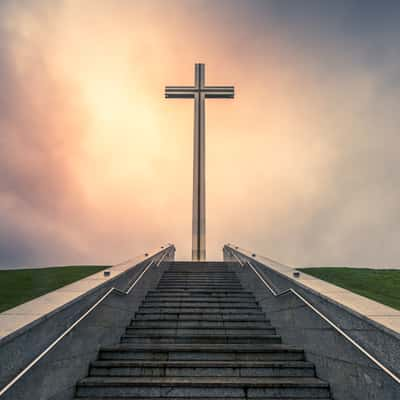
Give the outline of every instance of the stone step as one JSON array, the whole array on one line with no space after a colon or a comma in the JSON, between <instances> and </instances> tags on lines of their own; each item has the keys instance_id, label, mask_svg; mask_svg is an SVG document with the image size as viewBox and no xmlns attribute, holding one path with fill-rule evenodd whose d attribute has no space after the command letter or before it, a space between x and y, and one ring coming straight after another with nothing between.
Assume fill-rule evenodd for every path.
<instances>
[{"instance_id":1,"label":"stone step","mask_svg":"<svg viewBox=\"0 0 400 400\"><path fill-rule=\"evenodd\" d=\"M180 282L174 281L172 282L159 282L157 289L168 288L172 287L175 288L181 288L202 289L209 288L213 289L218 288L230 288L239 290L240 289L244 290L242 285L235 283L223 282L219 283L207 282L194 282L190 281Z\"/></svg>"},{"instance_id":2,"label":"stone step","mask_svg":"<svg viewBox=\"0 0 400 400\"><path fill-rule=\"evenodd\" d=\"M242 286L240 282L241 281L236 280L232 281L233 280L222 280L218 281L210 280L199 281L191 279L185 279L179 280L173 279L169 279L167 280L160 280L158 286L167 285L184 285L188 284L195 285L213 285L217 286L221 285L228 286Z\"/></svg>"},{"instance_id":3,"label":"stone step","mask_svg":"<svg viewBox=\"0 0 400 400\"><path fill-rule=\"evenodd\" d=\"M153 344L149 345L143 344L121 344L114 346L104 347L100 349L99 360L124 360L181 361L267 361L304 361L304 353L302 349L293 346L282 344L243 344L239 346L236 344L225 344L196 344L195 346L187 344Z\"/></svg>"},{"instance_id":4,"label":"stone step","mask_svg":"<svg viewBox=\"0 0 400 400\"><path fill-rule=\"evenodd\" d=\"M226 310L230 309L239 310L261 310L261 308L257 302L247 303L242 303L212 302L179 302L175 303L171 302L148 302L145 301L139 306L139 310L158 309L160 308L165 309L185 309L218 310Z\"/></svg>"},{"instance_id":5,"label":"stone step","mask_svg":"<svg viewBox=\"0 0 400 400\"><path fill-rule=\"evenodd\" d=\"M246 302L251 301L256 301L256 297L249 295L241 295L238 293L234 293L230 294L226 293L212 293L208 294L186 291L184 292L174 292L154 294L146 295L145 299L153 301L157 299L162 299L160 301L177 299L179 301L197 301L203 299L209 301L240 301Z\"/></svg>"},{"instance_id":6,"label":"stone step","mask_svg":"<svg viewBox=\"0 0 400 400\"><path fill-rule=\"evenodd\" d=\"M245 295L254 297L254 295L246 291L241 287L235 288L233 292L228 291L223 288L215 292L216 287L212 287L209 289L201 287L198 287L198 285L193 286L195 287L190 287L186 286L178 289L176 288L168 289L170 288L158 288L157 291L149 291L147 295L165 295L173 293L182 295L183 294L187 294L188 291L194 294L199 295L208 295L212 294L217 295L225 295L229 294L231 296L238 295L236 296L242 297Z\"/></svg>"},{"instance_id":7,"label":"stone step","mask_svg":"<svg viewBox=\"0 0 400 400\"><path fill-rule=\"evenodd\" d=\"M199 286L172 286L170 287L164 286L159 288L160 292L162 292L166 290L178 292L179 291L186 293L197 293L201 291L206 291L208 296L211 293L223 293L233 295L237 293L242 293L245 291L239 287L230 287L214 286L216 287L208 286L201 287Z\"/></svg>"},{"instance_id":8,"label":"stone step","mask_svg":"<svg viewBox=\"0 0 400 400\"><path fill-rule=\"evenodd\" d=\"M231 266L224 261L175 261L173 262L172 262L169 268L172 269L177 268L188 268L189 270L193 270L197 268L201 270L208 268L220 268L229 269L230 267Z\"/></svg>"},{"instance_id":9,"label":"stone step","mask_svg":"<svg viewBox=\"0 0 400 400\"><path fill-rule=\"evenodd\" d=\"M195 292L187 292L189 291L181 292L164 291L162 292L149 292L146 296L146 298L158 298L163 299L170 298L187 299L196 298L194 299L201 298L209 298L227 300L231 299L244 300L251 299L255 299L255 295L244 293L235 293L231 294L225 293L204 293L206 294Z\"/></svg>"},{"instance_id":10,"label":"stone step","mask_svg":"<svg viewBox=\"0 0 400 400\"><path fill-rule=\"evenodd\" d=\"M159 296L153 295L151 296L146 296L144 301L149 302L156 302L154 301L162 302L166 301L181 302L195 302L208 301L212 301L220 303L225 303L256 302L255 298L250 296L248 297L238 297L226 296L222 297L210 296Z\"/></svg>"},{"instance_id":11,"label":"stone step","mask_svg":"<svg viewBox=\"0 0 400 400\"><path fill-rule=\"evenodd\" d=\"M216 300L236 300L240 301L242 300L246 301L251 300L257 300L255 297L245 293L239 293L213 292L206 293L202 292L196 292L185 290L187 291L175 292L161 292L157 294L153 293L146 295L145 299L153 300L154 299L159 299L166 300L175 298L181 300L189 300L205 299Z\"/></svg>"},{"instance_id":12,"label":"stone step","mask_svg":"<svg viewBox=\"0 0 400 400\"><path fill-rule=\"evenodd\" d=\"M136 397L138 396L132 397L115 397L113 396L105 398L101 397L86 397L85 395L84 400L119 400L123 399L124 400L215 400L215 397L167 397ZM297 397L297 398L292 397L288 398L288 397L283 398L269 397L268 398L264 397L257 397L256 400L308 400L306 399ZM234 400L248 400L247 398L243 397L235 397ZM312 400L326 400L327 398L315 397L317 398L312 398ZM82 399L82 397L79 398L75 397L74 400ZM226 398L223 400L233 399L232 397Z\"/></svg>"},{"instance_id":13,"label":"stone step","mask_svg":"<svg viewBox=\"0 0 400 400\"><path fill-rule=\"evenodd\" d=\"M254 333L248 334L243 333L241 334L232 334L232 335L224 333L220 334L216 333L206 334L207 333L191 334L181 334L177 336L175 333L170 334L164 333L160 334L156 333L151 334L149 333L144 335L136 334L126 334L121 337L121 343L156 344L181 344L222 344L226 343L231 344L281 344L281 337L277 335L259 334Z\"/></svg>"},{"instance_id":14,"label":"stone step","mask_svg":"<svg viewBox=\"0 0 400 400\"><path fill-rule=\"evenodd\" d=\"M199 277L204 278L225 277L229 277L238 278L237 274L233 271L226 271L228 270L222 271L223 270L217 271L197 271L193 272L175 271L169 271L171 270L164 272L164 273L162 277L178 276L176 277Z\"/></svg>"},{"instance_id":15,"label":"stone step","mask_svg":"<svg viewBox=\"0 0 400 400\"><path fill-rule=\"evenodd\" d=\"M276 329L271 327L267 328L250 328L246 326L239 328L209 327L184 328L180 327L166 328L168 327L158 327L156 331L153 327L139 327L130 325L126 329L126 334L131 335L139 335L141 336L158 334L161 335L173 335L177 336L184 335L204 335L202 334L211 335L241 335L245 333L249 335L257 335L261 334L268 335L276 335Z\"/></svg>"},{"instance_id":16,"label":"stone step","mask_svg":"<svg viewBox=\"0 0 400 400\"><path fill-rule=\"evenodd\" d=\"M170 271L166 271L162 276L162 278L168 277L172 277L193 278L191 277L198 278L205 278L209 279L216 278L223 278L225 277L230 278L234 278L239 279L237 275L234 271L224 271L204 272L196 271L198 272L184 272Z\"/></svg>"},{"instance_id":17,"label":"stone step","mask_svg":"<svg viewBox=\"0 0 400 400\"><path fill-rule=\"evenodd\" d=\"M140 312L163 313L175 313L177 314L182 312L191 313L213 313L211 312L220 313L226 313L224 314L233 313L246 313L261 312L260 307L240 307L242 306L233 307L225 306L215 307L207 306L203 307L199 306L195 307L158 307L144 306L140 306L139 309Z\"/></svg>"},{"instance_id":18,"label":"stone step","mask_svg":"<svg viewBox=\"0 0 400 400\"><path fill-rule=\"evenodd\" d=\"M234 362L216 361L212 362L206 361L160 361L156 362L152 361L140 361L118 360L116 361L96 361L91 364L90 371L90 376L163 376L168 377L199 376L220 377L224 376L233 377L267 377L276 376L283 377L304 376L315 377L315 372L313 364L305 361L282 361L246 362L242 361Z\"/></svg>"},{"instance_id":19,"label":"stone step","mask_svg":"<svg viewBox=\"0 0 400 400\"><path fill-rule=\"evenodd\" d=\"M241 289L230 290L220 289L203 289L197 288L191 289L185 288L187 289L159 289L155 291L148 291L149 294L155 293L163 295L163 294L167 294L190 295L196 294L209 295L230 295L234 296L249 295L252 293Z\"/></svg>"},{"instance_id":20,"label":"stone step","mask_svg":"<svg viewBox=\"0 0 400 400\"><path fill-rule=\"evenodd\" d=\"M78 383L76 393L77 397L94 396L98 395L103 397L116 396L125 396L160 397L197 397L231 398L244 397L249 399L263 397L292 397L312 399L317 398L329 398L329 387L326 383L315 377L264 377L260 378L248 377L218 377L214 378L208 377L90 377L82 380Z\"/></svg>"},{"instance_id":21,"label":"stone step","mask_svg":"<svg viewBox=\"0 0 400 400\"><path fill-rule=\"evenodd\" d=\"M201 270L189 272L187 271L175 271L167 270L169 271L165 271L162 277L178 276L179 277L199 277L203 278L226 277L231 277L238 278L238 277L235 271L224 270L216 271L218 270L212 271L199 271Z\"/></svg>"},{"instance_id":22,"label":"stone step","mask_svg":"<svg viewBox=\"0 0 400 400\"><path fill-rule=\"evenodd\" d=\"M224 265L220 266L211 266L207 268L207 267L202 266L198 268L191 263L193 262L190 262L190 267L185 269L186 268L171 266L167 269L165 273L177 272L180 273L187 271L184 273L204 273L202 272L206 271L209 273L218 272L218 270L225 272L231 273L235 271L229 266Z\"/></svg>"},{"instance_id":23,"label":"stone step","mask_svg":"<svg viewBox=\"0 0 400 400\"><path fill-rule=\"evenodd\" d=\"M204 265L204 263L197 265L193 262L191 260L189 263L185 262L174 262L172 266L171 264L167 270L167 271L171 271L175 270L180 271L186 270L190 272L205 271L214 271L221 270L230 272L231 270L231 266L223 262L219 262L214 264L206 265ZM181 265L178 264L181 263ZM185 266L186 263L186 268Z\"/></svg>"},{"instance_id":24,"label":"stone step","mask_svg":"<svg viewBox=\"0 0 400 400\"><path fill-rule=\"evenodd\" d=\"M184 320L177 319L171 320L159 320L132 320L132 321L128 328L148 328L160 330L161 329L198 329L202 328L211 329L250 329L254 328L265 329L272 329L271 323L269 321L257 320L228 321L220 320L198 320L200 319Z\"/></svg>"},{"instance_id":25,"label":"stone step","mask_svg":"<svg viewBox=\"0 0 400 400\"><path fill-rule=\"evenodd\" d=\"M236 286L230 285L207 285L189 284L185 285L173 284L165 284L157 286L159 287L157 288L161 290L167 289L182 290L198 290L200 289L212 291L215 290L221 291L223 290L226 292L230 292L233 290L243 290L243 288L239 285L234 285Z\"/></svg>"},{"instance_id":26,"label":"stone step","mask_svg":"<svg viewBox=\"0 0 400 400\"><path fill-rule=\"evenodd\" d=\"M204 280L200 281L196 280L180 280L173 279L169 280L160 280L157 287L174 285L178 286L189 286L187 285L194 286L237 286L241 287L243 286L239 283L241 282L226 280L216 281L212 280L208 281Z\"/></svg>"},{"instance_id":27,"label":"stone step","mask_svg":"<svg viewBox=\"0 0 400 400\"><path fill-rule=\"evenodd\" d=\"M170 279L168 278L176 279L174 278L183 279L231 279L240 280L235 272L215 273L172 273L166 272L162 275L161 279Z\"/></svg>"},{"instance_id":28,"label":"stone step","mask_svg":"<svg viewBox=\"0 0 400 400\"><path fill-rule=\"evenodd\" d=\"M205 278L199 277L183 277L171 276L169 277L162 277L159 282L165 282L169 283L178 282L187 282L208 283L232 283L236 284L241 283L239 279L236 277L217 277L209 278L203 277Z\"/></svg>"},{"instance_id":29,"label":"stone step","mask_svg":"<svg viewBox=\"0 0 400 400\"><path fill-rule=\"evenodd\" d=\"M162 283L163 285L168 284L185 284L212 285L237 285L241 286L241 282L238 280L230 280L232 279L226 280L223 279L219 280L201 280L201 281L193 279L183 279L179 280L175 279L170 279L166 280L162 278L159 282L159 287Z\"/></svg>"},{"instance_id":30,"label":"stone step","mask_svg":"<svg viewBox=\"0 0 400 400\"><path fill-rule=\"evenodd\" d=\"M173 282L177 281L190 282L231 282L240 283L239 279L235 274L227 275L229 274L209 276L209 274L204 276L188 275L163 275L160 280L161 281Z\"/></svg>"},{"instance_id":31,"label":"stone step","mask_svg":"<svg viewBox=\"0 0 400 400\"><path fill-rule=\"evenodd\" d=\"M186 291L174 292L173 291L167 292L151 293L146 295L146 299L159 299L176 298L182 300L200 299L221 300L232 300L243 301L256 300L255 296L245 293L241 293L237 292L233 293L214 293L212 292L206 293L184 290Z\"/></svg>"},{"instance_id":32,"label":"stone step","mask_svg":"<svg viewBox=\"0 0 400 400\"><path fill-rule=\"evenodd\" d=\"M168 270L164 272L165 277L166 276L174 275L185 276L204 276L208 277L219 276L237 276L235 272L236 271L229 270L225 269L227 270L199 270L187 271L179 270L181 271L175 270Z\"/></svg>"},{"instance_id":33,"label":"stone step","mask_svg":"<svg viewBox=\"0 0 400 400\"><path fill-rule=\"evenodd\" d=\"M218 301L212 299L200 300L192 300L194 299L175 301L171 300L159 301L155 300L145 299L142 305L146 306L157 307L203 307L207 306L212 307L233 307L231 306L243 308L244 307L249 308L258 307L258 302L249 300L245 301L238 301L234 302L230 301Z\"/></svg>"},{"instance_id":34,"label":"stone step","mask_svg":"<svg viewBox=\"0 0 400 400\"><path fill-rule=\"evenodd\" d=\"M186 274L178 273L164 273L161 277L161 279L175 278L184 279L226 279L224 278L229 279L239 280L239 279L235 272L232 272L228 273L210 273L204 274L190 273Z\"/></svg>"},{"instance_id":35,"label":"stone step","mask_svg":"<svg viewBox=\"0 0 400 400\"><path fill-rule=\"evenodd\" d=\"M157 288L168 287L172 286L187 287L189 286L194 288L213 287L211 288L220 287L243 288L241 284L240 283L232 282L221 281L221 282L208 281L208 282L204 281L200 282L196 281L180 281L173 280L169 281L160 281L158 284Z\"/></svg>"},{"instance_id":36,"label":"stone step","mask_svg":"<svg viewBox=\"0 0 400 400\"><path fill-rule=\"evenodd\" d=\"M140 321L148 321L159 320L168 321L172 320L185 321L191 321L196 320L201 321L241 321L245 320L249 321L266 321L265 315L262 311L241 313L221 312L204 312L200 313L184 312L159 312L143 311L135 313L135 320Z\"/></svg>"},{"instance_id":37,"label":"stone step","mask_svg":"<svg viewBox=\"0 0 400 400\"><path fill-rule=\"evenodd\" d=\"M185 274L181 273L164 273L161 278L162 279L204 279L208 280L217 279L221 280L222 279L228 279L239 280L238 276L234 272L231 272L227 273L189 273Z\"/></svg>"},{"instance_id":38,"label":"stone step","mask_svg":"<svg viewBox=\"0 0 400 400\"><path fill-rule=\"evenodd\" d=\"M196 312L190 311L184 310L175 311L158 310L160 311L148 310L142 310L135 313L135 319L141 320L158 319L168 320L169 319L191 319L195 318L199 320L208 320L212 319L219 320L242 320L247 318L248 320L256 318L261 321L265 321L265 314L261 311L252 311L248 310L239 312L233 312L229 310L217 310L209 311L211 310Z\"/></svg>"},{"instance_id":39,"label":"stone step","mask_svg":"<svg viewBox=\"0 0 400 400\"><path fill-rule=\"evenodd\" d=\"M193 302L184 303L186 302L169 304L172 302L168 302L160 303L156 304L151 302L144 302L138 307L141 309L165 308L172 309L180 309L184 308L191 309L211 309L209 310L219 309L223 310L224 309L247 310L261 310L260 306L255 302L249 304L245 303L234 303L202 302L197 303Z\"/></svg>"},{"instance_id":40,"label":"stone step","mask_svg":"<svg viewBox=\"0 0 400 400\"><path fill-rule=\"evenodd\" d=\"M158 287L166 285L186 285L213 286L238 286L242 287L240 281L223 281L225 280L217 281L201 281L201 282L193 280L181 280L183 281L170 280L166 281L160 280Z\"/></svg>"},{"instance_id":41,"label":"stone step","mask_svg":"<svg viewBox=\"0 0 400 400\"><path fill-rule=\"evenodd\" d=\"M187 281L192 282L229 282L238 283L240 282L238 278L234 276L228 277L208 277L210 276L204 277L199 277L189 276L185 277L175 276L163 276L160 280L160 282L174 282L178 281L187 282Z\"/></svg>"}]
</instances>

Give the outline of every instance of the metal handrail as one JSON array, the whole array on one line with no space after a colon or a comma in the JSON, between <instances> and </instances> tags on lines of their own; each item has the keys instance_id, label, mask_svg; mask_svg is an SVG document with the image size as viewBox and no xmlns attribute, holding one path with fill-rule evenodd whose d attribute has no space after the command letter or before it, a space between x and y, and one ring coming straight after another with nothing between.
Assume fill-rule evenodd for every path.
<instances>
[{"instance_id":1,"label":"metal handrail","mask_svg":"<svg viewBox=\"0 0 400 400\"><path fill-rule=\"evenodd\" d=\"M117 288L113 287L109 289L106 293L70 326L59 336L44 350L32 361L6 385L0 389L0 397L2 396L13 386L47 354L66 336L83 320L89 315L91 314L93 310L107 298L110 294L114 292L120 295L128 295L133 289L147 271L154 263L154 257L140 274L138 278L132 283L126 291L123 291ZM167 248L156 264L158 267L169 251L171 249Z\"/></svg>"},{"instance_id":2,"label":"metal handrail","mask_svg":"<svg viewBox=\"0 0 400 400\"><path fill-rule=\"evenodd\" d=\"M400 377L391 371L386 367L378 360L373 356L363 347L353 339L345 332L325 315L294 289L290 288L282 291L278 293L273 287L272 284L268 283L260 273L255 268L250 261L246 260L246 262L253 271L262 282L267 289L271 292L274 297L279 297L284 295L288 293L291 293L301 300L305 304L316 314L331 326L335 330L349 342L365 355L369 359L389 376L397 383L400 384ZM231 249L231 253L238 261L239 263L243 268L244 264L238 256Z\"/></svg>"},{"instance_id":3,"label":"metal handrail","mask_svg":"<svg viewBox=\"0 0 400 400\"><path fill-rule=\"evenodd\" d=\"M167 252L164 252L163 256L161 257L160 258L160 259L157 263L157 267L159 267L161 263L167 254Z\"/></svg>"}]
</instances>

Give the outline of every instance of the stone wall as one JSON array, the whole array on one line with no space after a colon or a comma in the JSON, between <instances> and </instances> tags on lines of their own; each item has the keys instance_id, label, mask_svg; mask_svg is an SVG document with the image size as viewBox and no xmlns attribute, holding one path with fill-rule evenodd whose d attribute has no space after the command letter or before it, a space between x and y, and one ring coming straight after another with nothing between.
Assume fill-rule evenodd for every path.
<instances>
[{"instance_id":1,"label":"stone wall","mask_svg":"<svg viewBox=\"0 0 400 400\"><path fill-rule=\"evenodd\" d=\"M315 364L318 377L330 383L334 400L363 400L376 399L393 400L400 399L400 386L365 355L312 310L301 300L290 292L281 296L274 297L248 265L241 267L236 263L236 270L244 286L254 292L260 304L285 343L296 345L305 349L307 359ZM294 289L372 355L395 374L400 375L400 335L359 314L276 271L272 268L241 253L238 253L243 260L249 260L266 281L271 284L278 293L290 288ZM224 257L226 261L237 261L231 256L232 248L224 247Z\"/></svg>"},{"instance_id":2,"label":"stone wall","mask_svg":"<svg viewBox=\"0 0 400 400\"><path fill-rule=\"evenodd\" d=\"M168 264L174 257L174 247L159 252L136 265L126 271L56 310L19 331L0 340L0 384L1 388L11 380L94 304L113 286L124 291L139 276L153 258L158 259L163 252L169 251L169 256L164 258L165 262L161 263L159 267L154 262L128 296L113 292L66 336L11 388L0 398L4 400L35 399L45 400L49 399L56 400L73 399L76 382L87 375L90 362L96 359L100 347L117 343L148 290L155 287Z\"/></svg>"}]
</instances>

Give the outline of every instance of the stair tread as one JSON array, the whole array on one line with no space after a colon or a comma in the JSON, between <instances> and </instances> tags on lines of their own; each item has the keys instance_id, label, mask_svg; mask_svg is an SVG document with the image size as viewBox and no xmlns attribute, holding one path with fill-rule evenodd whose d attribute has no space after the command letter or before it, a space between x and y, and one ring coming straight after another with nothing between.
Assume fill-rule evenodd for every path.
<instances>
[{"instance_id":1,"label":"stair tread","mask_svg":"<svg viewBox=\"0 0 400 400\"><path fill-rule=\"evenodd\" d=\"M245 315L265 315L261 309L237 308L203 307L146 307L144 308L140 308L138 312L140 312L143 314L157 314L161 315L180 314L184 315L195 314L209 314L232 315L236 315L240 314Z\"/></svg>"},{"instance_id":2,"label":"stair tread","mask_svg":"<svg viewBox=\"0 0 400 400\"><path fill-rule=\"evenodd\" d=\"M197 397L199 396L191 397L193 396L187 397L166 397L162 396L158 397L125 397L127 396L121 397L87 397L85 395L84 400L122 400L120 399L128 400L216 400L216 397ZM294 398L295 397L285 397L284 399L281 397L277 398L265 397L259 397L257 396L256 400L309 400L305 398L302 399L298 397ZM250 398L242 397L224 397L223 400L247 400ZM324 397L312 397L312 400L326 400L330 398ZM72 400L82 400L82 397L76 397Z\"/></svg>"},{"instance_id":3,"label":"stair tread","mask_svg":"<svg viewBox=\"0 0 400 400\"><path fill-rule=\"evenodd\" d=\"M250 295L241 296L223 295L224 296L218 295L211 295L207 296L203 295L192 295L188 296L187 294L183 295L174 294L164 295L159 295L152 294L146 296L145 301L151 300L155 301L158 299L162 300L167 299L175 299L181 301L198 301L203 299L207 299L217 301L256 301L255 297Z\"/></svg>"},{"instance_id":4,"label":"stair tread","mask_svg":"<svg viewBox=\"0 0 400 400\"><path fill-rule=\"evenodd\" d=\"M185 337L186 338L196 337L203 338L214 338L212 337L218 338L223 337L246 338L253 338L251 337L257 338L261 337L270 338L281 338L281 336L273 334L256 333L252 334L244 334L238 333L232 334L223 332L225 333L217 333L213 334L209 333L188 333L190 334L180 333L179 338ZM145 334L125 334L121 336L124 338L164 338L162 337L169 338L177 338L176 333L147 333Z\"/></svg>"},{"instance_id":5,"label":"stair tread","mask_svg":"<svg viewBox=\"0 0 400 400\"><path fill-rule=\"evenodd\" d=\"M147 301L143 304L146 308L153 307L151 308L168 307L172 307L187 308L185 307L194 308L207 308L205 307L212 308L230 308L261 309L259 305L254 302L244 303L248 305L247 307L237 306L243 303L236 302L238 303L224 302L225 303L214 302L198 302L197 304L192 302L169 302L167 299L163 302L147 302Z\"/></svg>"},{"instance_id":6,"label":"stair tread","mask_svg":"<svg viewBox=\"0 0 400 400\"><path fill-rule=\"evenodd\" d=\"M193 293L224 293L231 294L236 293L245 294L247 295L252 293L242 289L233 289L229 290L223 289L216 289L194 288L184 288L186 289L178 288L159 288L159 289L152 291L148 291L151 293L188 293L186 294Z\"/></svg>"},{"instance_id":7,"label":"stair tread","mask_svg":"<svg viewBox=\"0 0 400 400\"><path fill-rule=\"evenodd\" d=\"M313 363L305 361L234 361L236 362L228 361L177 361L173 360L169 361L147 361L125 360L95 360L91 365L95 367L153 367L160 368L171 367L194 368L206 368L210 367L225 368L252 368L273 367L284 368L282 367L308 368L312 368L314 367Z\"/></svg>"},{"instance_id":8,"label":"stair tread","mask_svg":"<svg viewBox=\"0 0 400 400\"><path fill-rule=\"evenodd\" d=\"M218 327L196 326L192 327L178 326L168 327L158 326L148 326L150 327L142 326L135 326L129 325L126 329L133 331L138 331L149 330L154 331L155 329L161 332L174 330L177 335L180 331L191 330L195 330L201 334L201 331L207 331L212 330L217 332L215 333L224 333L224 331L229 331L233 330L238 331L252 331L256 334L259 333L255 331L276 330L272 327L250 327L246 326L234 327Z\"/></svg>"},{"instance_id":9,"label":"stair tread","mask_svg":"<svg viewBox=\"0 0 400 400\"><path fill-rule=\"evenodd\" d=\"M88 377L81 380L78 385L96 386L98 385L117 386L124 385L137 386L142 385L147 386L151 385L164 386L186 386L229 387L284 387L328 387L327 383L315 377L264 377L260 378L256 377L214 377L216 378L208 377L110 377L107 376L103 377Z\"/></svg>"},{"instance_id":10,"label":"stair tread","mask_svg":"<svg viewBox=\"0 0 400 400\"><path fill-rule=\"evenodd\" d=\"M303 352L303 349L292 345L282 344L240 344L240 348L237 344L198 344L194 345L186 344L125 344L121 344L101 347L100 351L119 351L117 352L126 351L171 351L210 352L277 352L275 351L284 352Z\"/></svg>"},{"instance_id":11,"label":"stair tread","mask_svg":"<svg viewBox=\"0 0 400 400\"><path fill-rule=\"evenodd\" d=\"M266 319L254 319L256 318L250 319L252 318L246 319L236 319L232 318L230 319L228 318L221 320L202 318L203 319L193 318L188 318L184 319L178 318L172 318L167 320L163 319L159 318L161 319L150 319L148 320L144 319L132 320L132 324L134 322L153 322L157 321L162 322L168 321L166 322L172 322L174 321L178 323L183 321L188 322L244 322L242 323L249 322L263 322L270 323L270 320Z\"/></svg>"},{"instance_id":12,"label":"stair tread","mask_svg":"<svg viewBox=\"0 0 400 400\"><path fill-rule=\"evenodd\" d=\"M180 298L175 300L173 299L167 299L169 300L161 299L147 298L143 301L146 303L163 303L161 302L177 303L227 303L229 304L233 302L238 302L247 304L248 303L256 303L258 302L254 299L249 299L245 300L241 299L232 299L228 298L224 299L212 299L208 297L203 297L205 298Z\"/></svg>"},{"instance_id":13,"label":"stair tread","mask_svg":"<svg viewBox=\"0 0 400 400\"><path fill-rule=\"evenodd\" d=\"M214 319L210 319L202 318L204 319L192 318L188 318L184 320L177 318L173 319L169 319L168 322L174 322L172 321L181 322L183 321L188 322L217 322L219 321ZM255 322L263 322L270 323L270 320L267 319L263 320L257 319L241 319L243 320L235 319L230 319L228 318L220 321L225 322ZM134 322L139 322L148 321L152 322L157 321L167 321L163 319L143 320L135 320L135 319L131 321Z\"/></svg>"}]
</instances>

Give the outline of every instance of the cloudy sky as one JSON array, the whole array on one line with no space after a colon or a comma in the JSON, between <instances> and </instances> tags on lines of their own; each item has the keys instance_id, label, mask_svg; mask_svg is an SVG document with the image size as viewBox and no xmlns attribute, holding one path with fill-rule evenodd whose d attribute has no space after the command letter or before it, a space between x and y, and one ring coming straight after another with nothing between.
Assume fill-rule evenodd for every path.
<instances>
[{"instance_id":1,"label":"cloudy sky","mask_svg":"<svg viewBox=\"0 0 400 400\"><path fill-rule=\"evenodd\" d=\"M84 263L114 263L169 241L177 245L179 259L190 256L193 124L193 101L163 99L164 85L193 84L193 63L205 62L207 84L236 85L235 100L207 100L207 222L209 259L221 259L221 246L229 241L279 260L295 265L400 265L400 129L400 1L251 0L88 0L1 0L0 11L0 266Z\"/></svg>"}]
</instances>

